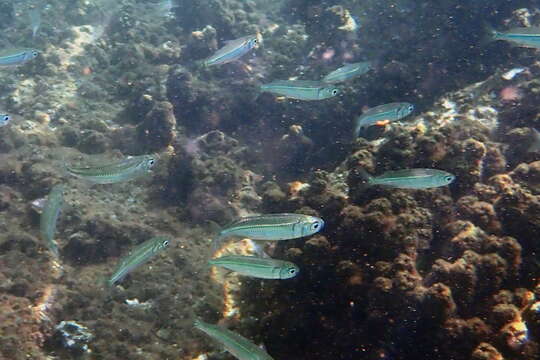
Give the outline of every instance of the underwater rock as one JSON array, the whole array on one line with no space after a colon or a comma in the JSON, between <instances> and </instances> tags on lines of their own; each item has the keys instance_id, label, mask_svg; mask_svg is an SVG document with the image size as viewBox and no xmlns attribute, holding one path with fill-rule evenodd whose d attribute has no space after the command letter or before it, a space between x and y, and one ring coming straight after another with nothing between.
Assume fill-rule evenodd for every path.
<instances>
[{"instance_id":1,"label":"underwater rock","mask_svg":"<svg viewBox=\"0 0 540 360\"><path fill-rule=\"evenodd\" d=\"M202 222L210 220L220 223L228 222L234 217L250 214L257 209L262 200L255 187L263 178L250 170L248 165L250 157L248 148L240 145L238 141L222 132L215 130L193 139L184 139L176 144L176 155L171 158L168 168L169 176L168 191L169 201L179 201L188 205L189 215L192 220L198 220ZM174 193L174 197L169 196Z\"/></svg>"},{"instance_id":2,"label":"underwater rock","mask_svg":"<svg viewBox=\"0 0 540 360\"><path fill-rule=\"evenodd\" d=\"M210 25L206 25L202 30L194 31L191 33L186 46L186 53L190 55L191 60L201 60L207 57L217 50L218 46L217 33L215 28Z\"/></svg>"},{"instance_id":3,"label":"underwater rock","mask_svg":"<svg viewBox=\"0 0 540 360\"><path fill-rule=\"evenodd\" d=\"M156 152L168 146L174 141L176 134L175 130L176 122L173 112L173 106L168 102L156 102L151 110L146 114L142 123L137 126L137 136L144 153L152 152Z\"/></svg>"},{"instance_id":4,"label":"underwater rock","mask_svg":"<svg viewBox=\"0 0 540 360\"><path fill-rule=\"evenodd\" d=\"M473 195L461 197L457 202L459 215L463 218L470 221L489 233L498 234L502 231L502 226L498 219L494 206L490 202L481 201Z\"/></svg>"},{"instance_id":5,"label":"underwater rock","mask_svg":"<svg viewBox=\"0 0 540 360\"><path fill-rule=\"evenodd\" d=\"M472 360L504 360L504 358L501 354L495 347L488 343L480 343L473 352L472 355Z\"/></svg>"},{"instance_id":6,"label":"underwater rock","mask_svg":"<svg viewBox=\"0 0 540 360\"><path fill-rule=\"evenodd\" d=\"M109 146L109 141L106 136L99 132L94 130L87 130L82 133L79 141L77 147L80 151L89 154L97 154L105 152Z\"/></svg>"},{"instance_id":7,"label":"underwater rock","mask_svg":"<svg viewBox=\"0 0 540 360\"><path fill-rule=\"evenodd\" d=\"M89 351L88 345L93 338L93 335L88 328L73 321L62 321L55 328L56 332L54 336L55 336L62 345L64 347L76 353L82 354Z\"/></svg>"},{"instance_id":8,"label":"underwater rock","mask_svg":"<svg viewBox=\"0 0 540 360\"><path fill-rule=\"evenodd\" d=\"M220 81L209 82L200 74L191 72L184 68L177 66L170 69L167 82L167 98L174 108L174 113L177 120L177 125L185 128L189 134L196 133L204 133L214 129L234 129L239 128L251 122L250 115L256 112L256 104L252 101L255 96L251 86L236 81L232 82L226 77Z\"/></svg>"}]
</instances>

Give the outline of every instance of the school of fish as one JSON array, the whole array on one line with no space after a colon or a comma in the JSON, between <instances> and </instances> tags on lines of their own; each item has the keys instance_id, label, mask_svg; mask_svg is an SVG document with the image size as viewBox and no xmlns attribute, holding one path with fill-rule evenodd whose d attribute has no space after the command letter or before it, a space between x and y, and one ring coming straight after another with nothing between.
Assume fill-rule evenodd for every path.
<instances>
[{"instance_id":1,"label":"school of fish","mask_svg":"<svg viewBox=\"0 0 540 360\"><path fill-rule=\"evenodd\" d=\"M212 253L227 246L226 240L251 239L256 245L255 255L225 255L209 259L209 265L223 268L241 275L255 278L280 280L291 279L300 274L300 268L294 263L284 260L270 258L265 251L263 242L295 239L311 236L323 230L325 223L323 219L310 215L291 213L249 215L238 219L220 229L211 245ZM292 99L310 101L318 101L337 97L342 91L336 84L353 80L373 69L372 61L349 63L329 73L320 80L275 80L261 85L259 90ZM63 163L67 173L92 184L111 184L133 180L150 173L160 157L156 153L129 157L96 165L76 166ZM366 186L381 186L394 188L419 190L450 185L456 179L454 175L439 169L414 168L388 171L378 176L362 173ZM155 236L137 245L118 261L118 265L107 280L105 285L112 287L119 283L136 269L167 250L173 240L163 236ZM206 323L198 319L194 323L194 327L208 335L234 356L242 360L261 359L273 359L266 351L239 334L220 326ZM40 233L45 245L56 259L61 257L61 251L55 239L57 225L64 203L65 185L59 184L52 187L44 202L40 217ZM369 127L386 125L409 116L414 110L414 105L406 102L394 102L371 107L355 120L354 137L362 136ZM237 61L261 44L260 34L246 36L226 42L223 47L200 63L205 67L218 66ZM513 28L504 32L489 30L492 40L504 40L523 47L540 48L540 28L534 27ZM13 48L0 51L0 67L6 68L21 65L39 56L40 50L29 48ZM33 37L37 36L40 28L42 7L35 7L28 13ZM529 151L540 151L540 133L532 128L532 144ZM170 13L176 6L169 0L158 3L159 11ZM8 113L0 113L0 128L8 125L12 118Z\"/></svg>"}]
</instances>

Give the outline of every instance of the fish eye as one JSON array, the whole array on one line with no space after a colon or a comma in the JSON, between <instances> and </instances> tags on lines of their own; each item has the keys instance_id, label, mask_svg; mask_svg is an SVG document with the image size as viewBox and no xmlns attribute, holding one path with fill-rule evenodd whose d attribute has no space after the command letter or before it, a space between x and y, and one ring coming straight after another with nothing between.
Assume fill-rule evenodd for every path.
<instances>
[{"instance_id":1,"label":"fish eye","mask_svg":"<svg viewBox=\"0 0 540 360\"><path fill-rule=\"evenodd\" d=\"M288 274L295 274L296 273L296 269L294 268L290 268L288 272L290 273Z\"/></svg>"},{"instance_id":2,"label":"fish eye","mask_svg":"<svg viewBox=\"0 0 540 360\"><path fill-rule=\"evenodd\" d=\"M337 95L338 94L338 90L337 89L333 89L332 92L333 95Z\"/></svg>"},{"instance_id":3,"label":"fish eye","mask_svg":"<svg viewBox=\"0 0 540 360\"><path fill-rule=\"evenodd\" d=\"M5 115L2 119L5 123L6 122L10 121L10 117L9 115Z\"/></svg>"},{"instance_id":4,"label":"fish eye","mask_svg":"<svg viewBox=\"0 0 540 360\"><path fill-rule=\"evenodd\" d=\"M413 105L409 105L408 108L408 109L411 113L414 109L414 106Z\"/></svg>"},{"instance_id":5,"label":"fish eye","mask_svg":"<svg viewBox=\"0 0 540 360\"><path fill-rule=\"evenodd\" d=\"M311 227L313 231L314 230L315 230L319 229L320 225L319 222L314 222Z\"/></svg>"},{"instance_id":6,"label":"fish eye","mask_svg":"<svg viewBox=\"0 0 540 360\"><path fill-rule=\"evenodd\" d=\"M259 41L256 39L257 38L253 39L253 43L255 44Z\"/></svg>"},{"instance_id":7,"label":"fish eye","mask_svg":"<svg viewBox=\"0 0 540 360\"><path fill-rule=\"evenodd\" d=\"M163 246L168 246L169 245L169 241L167 240L163 242Z\"/></svg>"},{"instance_id":8,"label":"fish eye","mask_svg":"<svg viewBox=\"0 0 540 360\"><path fill-rule=\"evenodd\" d=\"M38 52L36 51L32 51L31 55L34 57L37 57L38 56Z\"/></svg>"},{"instance_id":9,"label":"fish eye","mask_svg":"<svg viewBox=\"0 0 540 360\"><path fill-rule=\"evenodd\" d=\"M149 165L152 166L155 164L155 159L150 159L148 162Z\"/></svg>"},{"instance_id":10,"label":"fish eye","mask_svg":"<svg viewBox=\"0 0 540 360\"><path fill-rule=\"evenodd\" d=\"M445 179L445 181L450 182L454 181L453 180L453 177L451 176L446 176Z\"/></svg>"}]
</instances>

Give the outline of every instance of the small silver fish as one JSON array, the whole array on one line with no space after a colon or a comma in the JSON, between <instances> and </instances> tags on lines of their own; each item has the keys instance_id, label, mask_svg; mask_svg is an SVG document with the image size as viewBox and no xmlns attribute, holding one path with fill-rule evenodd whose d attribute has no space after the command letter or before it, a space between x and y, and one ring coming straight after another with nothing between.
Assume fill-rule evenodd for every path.
<instances>
[{"instance_id":1,"label":"small silver fish","mask_svg":"<svg viewBox=\"0 0 540 360\"><path fill-rule=\"evenodd\" d=\"M372 63L368 61L364 62L361 62L346 64L344 66L337 69L326 75L322 80L323 82L333 84L342 82L353 79L366 73L372 68Z\"/></svg>"},{"instance_id":2,"label":"small silver fish","mask_svg":"<svg viewBox=\"0 0 540 360\"><path fill-rule=\"evenodd\" d=\"M246 276L264 279L288 279L296 276L299 272L298 266L291 262L276 259L266 258L262 258L254 256L229 255L209 260L210 265L219 266L225 268Z\"/></svg>"},{"instance_id":3,"label":"small silver fish","mask_svg":"<svg viewBox=\"0 0 540 360\"><path fill-rule=\"evenodd\" d=\"M320 218L308 215L291 213L280 213L276 214L267 214L244 217L232 222L226 226L219 232L218 237L214 240L212 249L217 250L221 245L224 239L232 237L249 238L256 241L265 241L288 240L312 235L320 231L324 226L324 221Z\"/></svg>"},{"instance_id":4,"label":"small silver fish","mask_svg":"<svg viewBox=\"0 0 540 360\"><path fill-rule=\"evenodd\" d=\"M337 96L341 91L336 87L321 81L293 80L278 80L267 84L263 84L260 88L262 92L267 92L299 100L307 100L307 101L328 99Z\"/></svg>"},{"instance_id":5,"label":"small silver fish","mask_svg":"<svg viewBox=\"0 0 540 360\"><path fill-rule=\"evenodd\" d=\"M366 173L362 173L366 179L367 185L378 185L404 189L422 189L445 186L450 184L455 180L455 176L445 171L434 169L428 169L418 168L416 169L406 169L386 172L376 177L372 177Z\"/></svg>"},{"instance_id":6,"label":"small silver fish","mask_svg":"<svg viewBox=\"0 0 540 360\"><path fill-rule=\"evenodd\" d=\"M194 327L202 331L219 343L230 353L239 360L273 360L273 358L263 349L242 336L232 331L220 326L206 323L200 320L196 320L194 323Z\"/></svg>"},{"instance_id":7,"label":"small silver fish","mask_svg":"<svg viewBox=\"0 0 540 360\"><path fill-rule=\"evenodd\" d=\"M234 61L238 59L247 53L251 50L258 44L259 40L257 35L251 35L230 41L223 47L218 50L212 55L203 62L205 66L221 65L227 63Z\"/></svg>"},{"instance_id":8,"label":"small silver fish","mask_svg":"<svg viewBox=\"0 0 540 360\"><path fill-rule=\"evenodd\" d=\"M522 27L520 28L515 28L502 32L490 29L492 40L503 40L511 42L521 47L534 48L540 48L540 27Z\"/></svg>"},{"instance_id":9,"label":"small silver fish","mask_svg":"<svg viewBox=\"0 0 540 360\"><path fill-rule=\"evenodd\" d=\"M9 114L1 113L0 114L0 127L6 126L11 120L11 116Z\"/></svg>"},{"instance_id":10,"label":"small silver fish","mask_svg":"<svg viewBox=\"0 0 540 360\"><path fill-rule=\"evenodd\" d=\"M60 214L61 209L63 205L63 194L64 186L59 184L53 187L48 195L40 217L40 231L43 239L54 256L58 258L59 254L57 243L54 239L56 228L57 220Z\"/></svg>"},{"instance_id":11,"label":"small silver fish","mask_svg":"<svg viewBox=\"0 0 540 360\"><path fill-rule=\"evenodd\" d=\"M33 59L39 55L39 51L35 49L10 49L1 51L0 52L0 67L5 67L21 65Z\"/></svg>"},{"instance_id":12,"label":"small silver fish","mask_svg":"<svg viewBox=\"0 0 540 360\"><path fill-rule=\"evenodd\" d=\"M157 236L150 239L137 246L132 250L125 257L121 259L115 271L108 281L109 287L120 281L129 273L141 265L149 261L154 256L168 247L170 243L170 239L161 236Z\"/></svg>"},{"instance_id":13,"label":"small silver fish","mask_svg":"<svg viewBox=\"0 0 540 360\"><path fill-rule=\"evenodd\" d=\"M369 109L357 118L354 131L355 137L360 136L361 132L366 130L369 127L375 125L385 125L389 122L396 121L411 114L414 109L414 105L404 102L397 102L377 106Z\"/></svg>"},{"instance_id":14,"label":"small silver fish","mask_svg":"<svg viewBox=\"0 0 540 360\"><path fill-rule=\"evenodd\" d=\"M144 155L129 157L125 159L114 162L101 165L84 167L78 167L66 166L66 171L72 175L86 180L92 183L101 184L108 184L122 182L131 180L149 173L151 169L155 164L158 158L156 154L149 155Z\"/></svg>"}]
</instances>

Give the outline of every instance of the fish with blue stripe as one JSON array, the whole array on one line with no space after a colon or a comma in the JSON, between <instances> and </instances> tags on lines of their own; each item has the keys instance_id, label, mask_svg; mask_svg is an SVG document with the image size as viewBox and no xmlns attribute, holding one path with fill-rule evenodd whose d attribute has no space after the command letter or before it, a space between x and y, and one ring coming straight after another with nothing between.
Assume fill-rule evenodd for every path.
<instances>
[{"instance_id":1,"label":"fish with blue stripe","mask_svg":"<svg viewBox=\"0 0 540 360\"><path fill-rule=\"evenodd\" d=\"M70 174L96 184L109 184L128 181L144 175L150 172L152 167L154 166L158 158L156 154L152 154L148 155L142 155L130 157L114 162L94 166L76 167L65 165L66 171Z\"/></svg>"},{"instance_id":2,"label":"fish with blue stripe","mask_svg":"<svg viewBox=\"0 0 540 360\"><path fill-rule=\"evenodd\" d=\"M520 47L535 48L540 48L540 27L522 27L518 28L515 28L502 32L497 31L489 28L491 35L492 40L502 40L510 42Z\"/></svg>"},{"instance_id":3,"label":"fish with blue stripe","mask_svg":"<svg viewBox=\"0 0 540 360\"><path fill-rule=\"evenodd\" d=\"M388 124L388 123L396 121L405 117L412 113L414 109L414 105L406 102L397 102L377 106L369 109L366 111L356 119L356 123L354 131L355 137L361 136L361 133L371 126L376 125L383 126Z\"/></svg>"},{"instance_id":4,"label":"fish with blue stripe","mask_svg":"<svg viewBox=\"0 0 540 360\"><path fill-rule=\"evenodd\" d=\"M206 323L200 320L196 320L194 323L194 327L203 332L220 344L231 354L239 360L274 360L263 348L256 345L244 337L232 331L220 326Z\"/></svg>"},{"instance_id":5,"label":"fish with blue stripe","mask_svg":"<svg viewBox=\"0 0 540 360\"><path fill-rule=\"evenodd\" d=\"M41 236L46 243L48 248L57 259L59 256L59 252L57 244L54 238L56 231L57 222L63 205L63 198L64 186L59 184L54 186L49 193L46 199L40 218L40 230Z\"/></svg>"},{"instance_id":6,"label":"fish with blue stripe","mask_svg":"<svg viewBox=\"0 0 540 360\"><path fill-rule=\"evenodd\" d=\"M239 59L246 54L251 50L256 47L259 42L258 35L250 35L238 39L232 40L227 42L226 45L218 50L212 55L202 62L206 66L220 65L232 62Z\"/></svg>"},{"instance_id":7,"label":"fish with blue stripe","mask_svg":"<svg viewBox=\"0 0 540 360\"><path fill-rule=\"evenodd\" d=\"M347 64L331 72L325 76L322 80L323 82L333 84L351 80L364 74L368 72L372 67L372 63L368 61L360 62Z\"/></svg>"},{"instance_id":8,"label":"fish with blue stripe","mask_svg":"<svg viewBox=\"0 0 540 360\"><path fill-rule=\"evenodd\" d=\"M209 260L209 264L215 266L219 266L245 276L264 279L288 279L296 276L299 272L298 266L291 262L282 260L267 258L263 258L255 256L231 255L221 256L221 257Z\"/></svg>"},{"instance_id":9,"label":"fish with blue stripe","mask_svg":"<svg viewBox=\"0 0 540 360\"><path fill-rule=\"evenodd\" d=\"M158 236L150 239L137 246L132 250L122 259L120 261L115 271L108 281L108 285L111 286L123 280L125 276L140 266L146 263L159 253L168 248L170 241L170 239L166 237Z\"/></svg>"},{"instance_id":10,"label":"fish with blue stripe","mask_svg":"<svg viewBox=\"0 0 540 360\"><path fill-rule=\"evenodd\" d=\"M260 90L263 92L267 92L293 99L311 101L328 99L337 96L341 91L336 87L321 81L297 80L278 80L270 83L261 85Z\"/></svg>"},{"instance_id":11,"label":"fish with blue stripe","mask_svg":"<svg viewBox=\"0 0 540 360\"><path fill-rule=\"evenodd\" d=\"M376 185L404 189L424 189L444 186L448 185L454 181L456 177L452 174L442 170L425 168L415 168L411 169L405 169L385 172L381 175L375 177L371 176L364 171L360 171L360 175L364 177L366 185L371 186Z\"/></svg>"},{"instance_id":12,"label":"fish with blue stripe","mask_svg":"<svg viewBox=\"0 0 540 360\"><path fill-rule=\"evenodd\" d=\"M312 235L322 230L324 226L324 221L320 218L308 215L291 213L279 213L275 214L267 214L244 217L237 220L224 227L219 233L212 246L213 250L217 250L222 244L224 240L232 237L243 238L247 238L257 241L269 241L294 239Z\"/></svg>"},{"instance_id":13,"label":"fish with blue stripe","mask_svg":"<svg viewBox=\"0 0 540 360\"><path fill-rule=\"evenodd\" d=\"M39 55L39 51L35 49L10 49L6 50L0 51L0 67L7 67L21 65L35 58Z\"/></svg>"}]
</instances>

